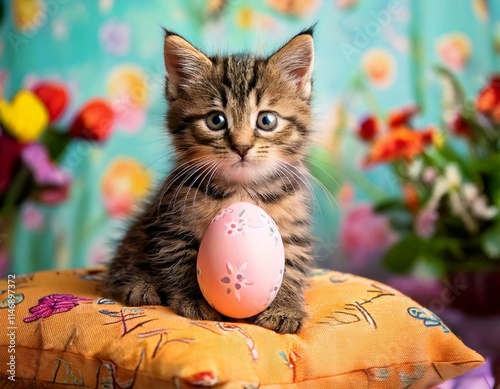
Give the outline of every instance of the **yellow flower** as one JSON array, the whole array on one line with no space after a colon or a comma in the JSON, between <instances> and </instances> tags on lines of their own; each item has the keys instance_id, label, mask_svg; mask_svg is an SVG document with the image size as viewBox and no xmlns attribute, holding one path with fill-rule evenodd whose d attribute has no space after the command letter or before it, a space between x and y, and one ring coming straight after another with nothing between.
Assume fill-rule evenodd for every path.
<instances>
[{"instance_id":1,"label":"yellow flower","mask_svg":"<svg viewBox=\"0 0 500 389\"><path fill-rule=\"evenodd\" d=\"M440 149L443 147L445 140L444 134L440 131L435 131L433 134L432 138L432 142L434 146L438 149Z\"/></svg>"},{"instance_id":2,"label":"yellow flower","mask_svg":"<svg viewBox=\"0 0 500 389\"><path fill-rule=\"evenodd\" d=\"M49 117L47 109L34 93L24 90L17 93L11 104L5 100L0 100L0 122L6 131L12 136L22 142L28 142L36 140L47 126L49 122Z\"/></svg>"}]
</instances>

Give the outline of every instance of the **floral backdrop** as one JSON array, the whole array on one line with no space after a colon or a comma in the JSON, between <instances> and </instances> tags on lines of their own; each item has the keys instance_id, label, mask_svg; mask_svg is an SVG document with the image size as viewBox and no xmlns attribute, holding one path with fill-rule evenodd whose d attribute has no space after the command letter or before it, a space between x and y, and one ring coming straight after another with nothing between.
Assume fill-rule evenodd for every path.
<instances>
[{"instance_id":1,"label":"floral backdrop","mask_svg":"<svg viewBox=\"0 0 500 389\"><path fill-rule=\"evenodd\" d=\"M153 0L147 2L103 0L0 0L0 273L24 273L43 269L93 266L107 261L128 217L172 167L170 142L164 131L165 104L162 26L175 31L209 53L250 51L267 55L300 30L316 23L314 90L315 132L309 160L311 190L315 193L314 205L317 265L381 279L418 300L446 320L467 344L489 357L486 365L440 388L493 388L493 374L500 375L500 317L490 316L500 312L498 300L500 241L500 159L500 2L495 0ZM448 274L458 267L498 271L484 274L474 273L441 282L436 277ZM391 272L411 272L419 277L394 276ZM491 315L483 318L468 315L463 312Z\"/></svg>"},{"instance_id":2,"label":"floral backdrop","mask_svg":"<svg viewBox=\"0 0 500 389\"><path fill-rule=\"evenodd\" d=\"M391 229L386 218L374 212L370 204L400 190L397 176L385 166L367 167L364 159L368 148L356 135L357 122L370 113L382 116L395 107L418 105L421 110L415 121L417 126L440 125L443 86L434 67L441 64L454 73L469 95L474 95L487 84L487 75L500 68L500 2L484 0L422 0L418 1L318 0L305 1L257 0L191 0L134 2L130 1L30 0L2 1L0 33L0 96L9 102L20 89L33 89L41 82L57 83L65 89L68 101L55 124L61 128L70 127L81 108L89 100L104 99L114 111L113 129L106 142L73 141L61 156L60 167L72 182L64 201L55 204L32 200L23 201L15 227L12 256L9 262L5 252L0 254L2 268L21 273L42 269L95 265L106 260L115 240L120 236L124 221L147 191L164 178L171 166L169 141L163 131L165 104L163 95L162 26L178 32L208 52L249 50L264 54L269 53L301 29L316 23L315 95L316 133L309 163L316 180L310 179L315 195L315 226L319 240L317 255L319 266L341 269L369 269L373 261L397 240L397 231Z\"/></svg>"}]
</instances>

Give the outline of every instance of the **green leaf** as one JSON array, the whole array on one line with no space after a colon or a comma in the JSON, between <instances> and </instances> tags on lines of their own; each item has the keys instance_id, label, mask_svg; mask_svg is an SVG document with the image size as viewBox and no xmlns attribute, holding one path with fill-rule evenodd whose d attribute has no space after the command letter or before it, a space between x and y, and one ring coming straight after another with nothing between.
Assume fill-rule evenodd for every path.
<instances>
[{"instance_id":1,"label":"green leaf","mask_svg":"<svg viewBox=\"0 0 500 389\"><path fill-rule=\"evenodd\" d=\"M414 234L408 234L394 245L386 254L383 260L383 264L391 271L397 273L407 273L412 269L416 261L422 252L422 239Z\"/></svg>"},{"instance_id":2,"label":"green leaf","mask_svg":"<svg viewBox=\"0 0 500 389\"><path fill-rule=\"evenodd\" d=\"M444 82L448 82L450 85L454 94L455 104L459 104L461 106L465 105L466 98L466 94L463 88L455 75L449 70L447 68L437 64L434 68L438 75L442 78Z\"/></svg>"},{"instance_id":3,"label":"green leaf","mask_svg":"<svg viewBox=\"0 0 500 389\"><path fill-rule=\"evenodd\" d=\"M492 227L486 231L483 235L481 242L482 248L487 255L492 259L500 259L500 223Z\"/></svg>"}]
</instances>

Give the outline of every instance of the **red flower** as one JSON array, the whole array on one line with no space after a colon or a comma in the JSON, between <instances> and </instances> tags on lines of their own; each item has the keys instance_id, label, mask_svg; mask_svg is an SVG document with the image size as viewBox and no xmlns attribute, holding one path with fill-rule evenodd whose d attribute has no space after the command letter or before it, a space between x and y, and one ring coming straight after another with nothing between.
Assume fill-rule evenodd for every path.
<instances>
[{"instance_id":1,"label":"red flower","mask_svg":"<svg viewBox=\"0 0 500 389\"><path fill-rule=\"evenodd\" d=\"M80 111L73 123L70 129L70 132L73 137L102 142L108 138L112 130L115 116L114 112L109 103L102 99L93 99L85 104L85 105Z\"/></svg>"},{"instance_id":2,"label":"red flower","mask_svg":"<svg viewBox=\"0 0 500 389\"><path fill-rule=\"evenodd\" d=\"M372 116L367 116L361 123L357 133L360 138L367 142L373 141L375 137L380 131L380 124L376 117Z\"/></svg>"},{"instance_id":3,"label":"red flower","mask_svg":"<svg viewBox=\"0 0 500 389\"><path fill-rule=\"evenodd\" d=\"M419 108L416 106L410 106L395 110L389 113L388 121L388 125L390 129L395 129L402 126L408 126L410 120L413 116L419 112Z\"/></svg>"},{"instance_id":4,"label":"red flower","mask_svg":"<svg viewBox=\"0 0 500 389\"><path fill-rule=\"evenodd\" d=\"M453 117L449 125L451 132L456 135L470 139L474 139L474 133L468 123L463 116L458 113L456 113Z\"/></svg>"},{"instance_id":5,"label":"red flower","mask_svg":"<svg viewBox=\"0 0 500 389\"><path fill-rule=\"evenodd\" d=\"M479 94L476 101L476 106L477 110L490 117L494 122L500 122L500 75L496 75L491 78L489 83Z\"/></svg>"},{"instance_id":6,"label":"red flower","mask_svg":"<svg viewBox=\"0 0 500 389\"><path fill-rule=\"evenodd\" d=\"M3 193L8 187L11 181L12 175L18 164L20 163L21 153L24 146L19 142L15 139L11 137L4 132L0 129L0 193Z\"/></svg>"},{"instance_id":7,"label":"red flower","mask_svg":"<svg viewBox=\"0 0 500 389\"><path fill-rule=\"evenodd\" d=\"M48 82L42 82L34 85L33 91L43 103L46 107L48 111L49 115L49 122L51 123L57 120L60 116L66 109L68 105L69 101L69 95L66 88L62 83Z\"/></svg>"}]
</instances>

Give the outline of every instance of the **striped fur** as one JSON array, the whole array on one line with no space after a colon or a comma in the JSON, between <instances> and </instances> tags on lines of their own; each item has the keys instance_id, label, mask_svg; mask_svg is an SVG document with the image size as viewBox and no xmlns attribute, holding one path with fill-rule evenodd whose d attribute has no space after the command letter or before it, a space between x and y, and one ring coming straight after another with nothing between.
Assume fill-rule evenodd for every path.
<instances>
[{"instance_id":1,"label":"striped fur","mask_svg":"<svg viewBox=\"0 0 500 389\"><path fill-rule=\"evenodd\" d=\"M178 314L194 319L219 320L223 319L204 299L198 286L196 275L196 261L199 244L205 230L219 210L235 202L246 201L262 207L277 223L285 245L286 264L283 284L275 300L269 308L249 321L285 334L297 332L305 318L303 290L306 285L312 259L310 227L310 194L305 174L304 157L308 146L311 129L310 93L313 58L312 30L299 34L269 58L262 58L247 54L241 55L208 57L175 33L165 32L165 58L167 73L166 93L169 104L167 124L176 152L176 167L159 188L141 213L137 215L117 249L107 274L106 289L112 297L129 305L170 305ZM274 112L278 118L278 125L274 131L263 131L256 127L257 114L264 111ZM215 111L223 112L227 119L227 129L215 131L209 129L205 121L208 114ZM240 146L251 147L242 158L236 151Z\"/></svg>"}]
</instances>

